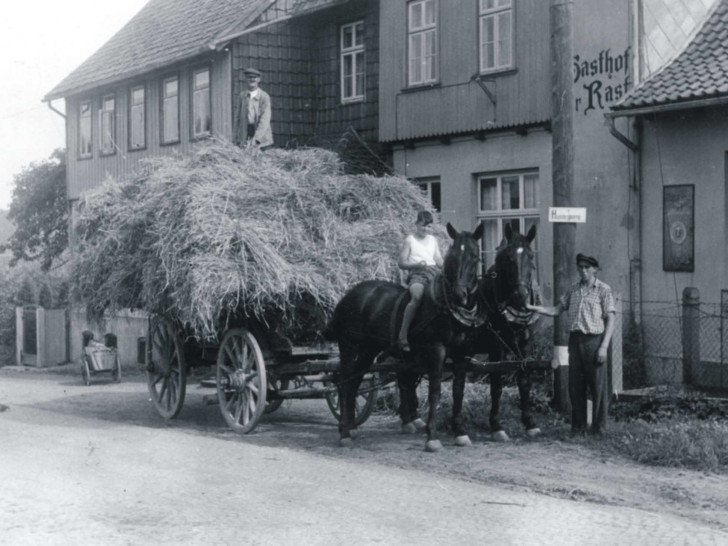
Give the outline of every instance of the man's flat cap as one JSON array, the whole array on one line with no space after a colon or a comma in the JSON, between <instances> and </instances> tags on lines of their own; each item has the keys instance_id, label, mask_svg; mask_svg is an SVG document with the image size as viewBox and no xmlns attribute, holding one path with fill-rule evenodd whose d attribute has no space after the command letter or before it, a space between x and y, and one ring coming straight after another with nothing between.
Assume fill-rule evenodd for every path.
<instances>
[{"instance_id":1,"label":"man's flat cap","mask_svg":"<svg viewBox=\"0 0 728 546\"><path fill-rule=\"evenodd\" d=\"M579 263L583 263L593 267L598 268L600 263L593 257L578 253L576 259L577 266Z\"/></svg>"},{"instance_id":2,"label":"man's flat cap","mask_svg":"<svg viewBox=\"0 0 728 546\"><path fill-rule=\"evenodd\" d=\"M261 76L261 72L255 68L251 67L247 67L243 71L245 75L250 75Z\"/></svg>"}]
</instances>

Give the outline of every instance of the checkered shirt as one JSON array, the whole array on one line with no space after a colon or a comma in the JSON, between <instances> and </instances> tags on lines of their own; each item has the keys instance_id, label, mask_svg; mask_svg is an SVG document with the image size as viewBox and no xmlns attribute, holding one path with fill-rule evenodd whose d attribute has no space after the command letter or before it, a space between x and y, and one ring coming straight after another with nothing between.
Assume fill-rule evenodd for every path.
<instances>
[{"instance_id":1,"label":"checkered shirt","mask_svg":"<svg viewBox=\"0 0 728 546\"><path fill-rule=\"evenodd\" d=\"M603 334L605 327L605 319L608 313L616 312L614 301L611 289L607 284L596 278L594 285L590 288L578 282L570 287L560 301L562 307L567 313L567 322L570 331L579 331L586 334Z\"/></svg>"}]
</instances>

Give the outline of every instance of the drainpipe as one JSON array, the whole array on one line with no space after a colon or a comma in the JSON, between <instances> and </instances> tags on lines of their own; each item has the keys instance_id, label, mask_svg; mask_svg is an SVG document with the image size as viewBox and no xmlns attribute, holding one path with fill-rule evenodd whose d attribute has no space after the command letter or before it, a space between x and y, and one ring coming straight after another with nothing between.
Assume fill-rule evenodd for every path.
<instances>
[{"instance_id":1,"label":"drainpipe","mask_svg":"<svg viewBox=\"0 0 728 546\"><path fill-rule=\"evenodd\" d=\"M66 115L62 112L53 106L52 101L53 100L48 100L47 104L50 109L57 114L63 118L66 119Z\"/></svg>"},{"instance_id":2,"label":"drainpipe","mask_svg":"<svg viewBox=\"0 0 728 546\"><path fill-rule=\"evenodd\" d=\"M633 192L637 201L635 209L636 218L635 227L637 235L633 242L636 248L629 258L629 312L632 323L640 324L642 313L641 303L642 285L641 262L642 216L641 184L643 172L641 152L640 148L642 125L640 116L635 116L635 132L636 142L618 130L615 124L615 120L618 116L613 113L604 114L611 134L629 149L633 162L632 178L629 182L629 191ZM631 228L628 223L628 230Z\"/></svg>"}]
</instances>

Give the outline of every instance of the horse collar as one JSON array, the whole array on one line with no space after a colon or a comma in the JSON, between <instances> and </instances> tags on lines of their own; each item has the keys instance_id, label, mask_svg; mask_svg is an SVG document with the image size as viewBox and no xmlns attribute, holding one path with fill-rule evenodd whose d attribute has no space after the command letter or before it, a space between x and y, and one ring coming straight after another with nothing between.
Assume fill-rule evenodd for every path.
<instances>
[{"instance_id":1,"label":"horse collar","mask_svg":"<svg viewBox=\"0 0 728 546\"><path fill-rule=\"evenodd\" d=\"M451 315L456 320L463 325L469 328L474 328L483 325L487 319L487 313L483 313L476 297L476 301L471 310L460 306L456 306L451 303L448 297L446 281L443 275L440 275L441 279L441 289L443 302L441 307ZM433 300L440 304L439 299L435 295L434 288L437 278L431 284Z\"/></svg>"}]
</instances>

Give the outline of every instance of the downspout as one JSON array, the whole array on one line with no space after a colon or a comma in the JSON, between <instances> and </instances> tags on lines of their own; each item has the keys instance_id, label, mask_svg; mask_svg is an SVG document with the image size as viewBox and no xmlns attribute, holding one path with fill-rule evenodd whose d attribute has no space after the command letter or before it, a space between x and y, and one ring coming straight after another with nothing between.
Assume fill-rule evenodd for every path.
<instances>
[{"instance_id":1,"label":"downspout","mask_svg":"<svg viewBox=\"0 0 728 546\"><path fill-rule=\"evenodd\" d=\"M618 130L615 125L615 114L611 113L605 113L604 115L607 121L609 128L609 132L622 143L626 146L633 152L639 152L639 146Z\"/></svg>"},{"instance_id":2,"label":"downspout","mask_svg":"<svg viewBox=\"0 0 728 546\"><path fill-rule=\"evenodd\" d=\"M642 225L642 207L641 188L642 172L641 149L638 143L641 142L641 124L639 116L635 117L636 142L618 130L615 124L616 113L606 113L604 115L607 122L610 134L618 140L629 149L632 155L633 165L632 178L629 182L628 191L633 192L637 199L637 203L635 208L637 217L635 229L638 234L634 241L637 247L634 253L630 252L629 261L629 311L632 324L640 324L642 312L641 307L642 280L641 269ZM629 233L630 227L629 217L631 211L627 210L628 220L627 224L628 234L628 245L631 237ZM635 302L639 302L640 309L635 312Z\"/></svg>"},{"instance_id":3,"label":"downspout","mask_svg":"<svg viewBox=\"0 0 728 546\"><path fill-rule=\"evenodd\" d=\"M54 107L52 103L52 99L47 102L49 108L54 112L63 118L66 119L66 115L62 112Z\"/></svg>"}]
</instances>

